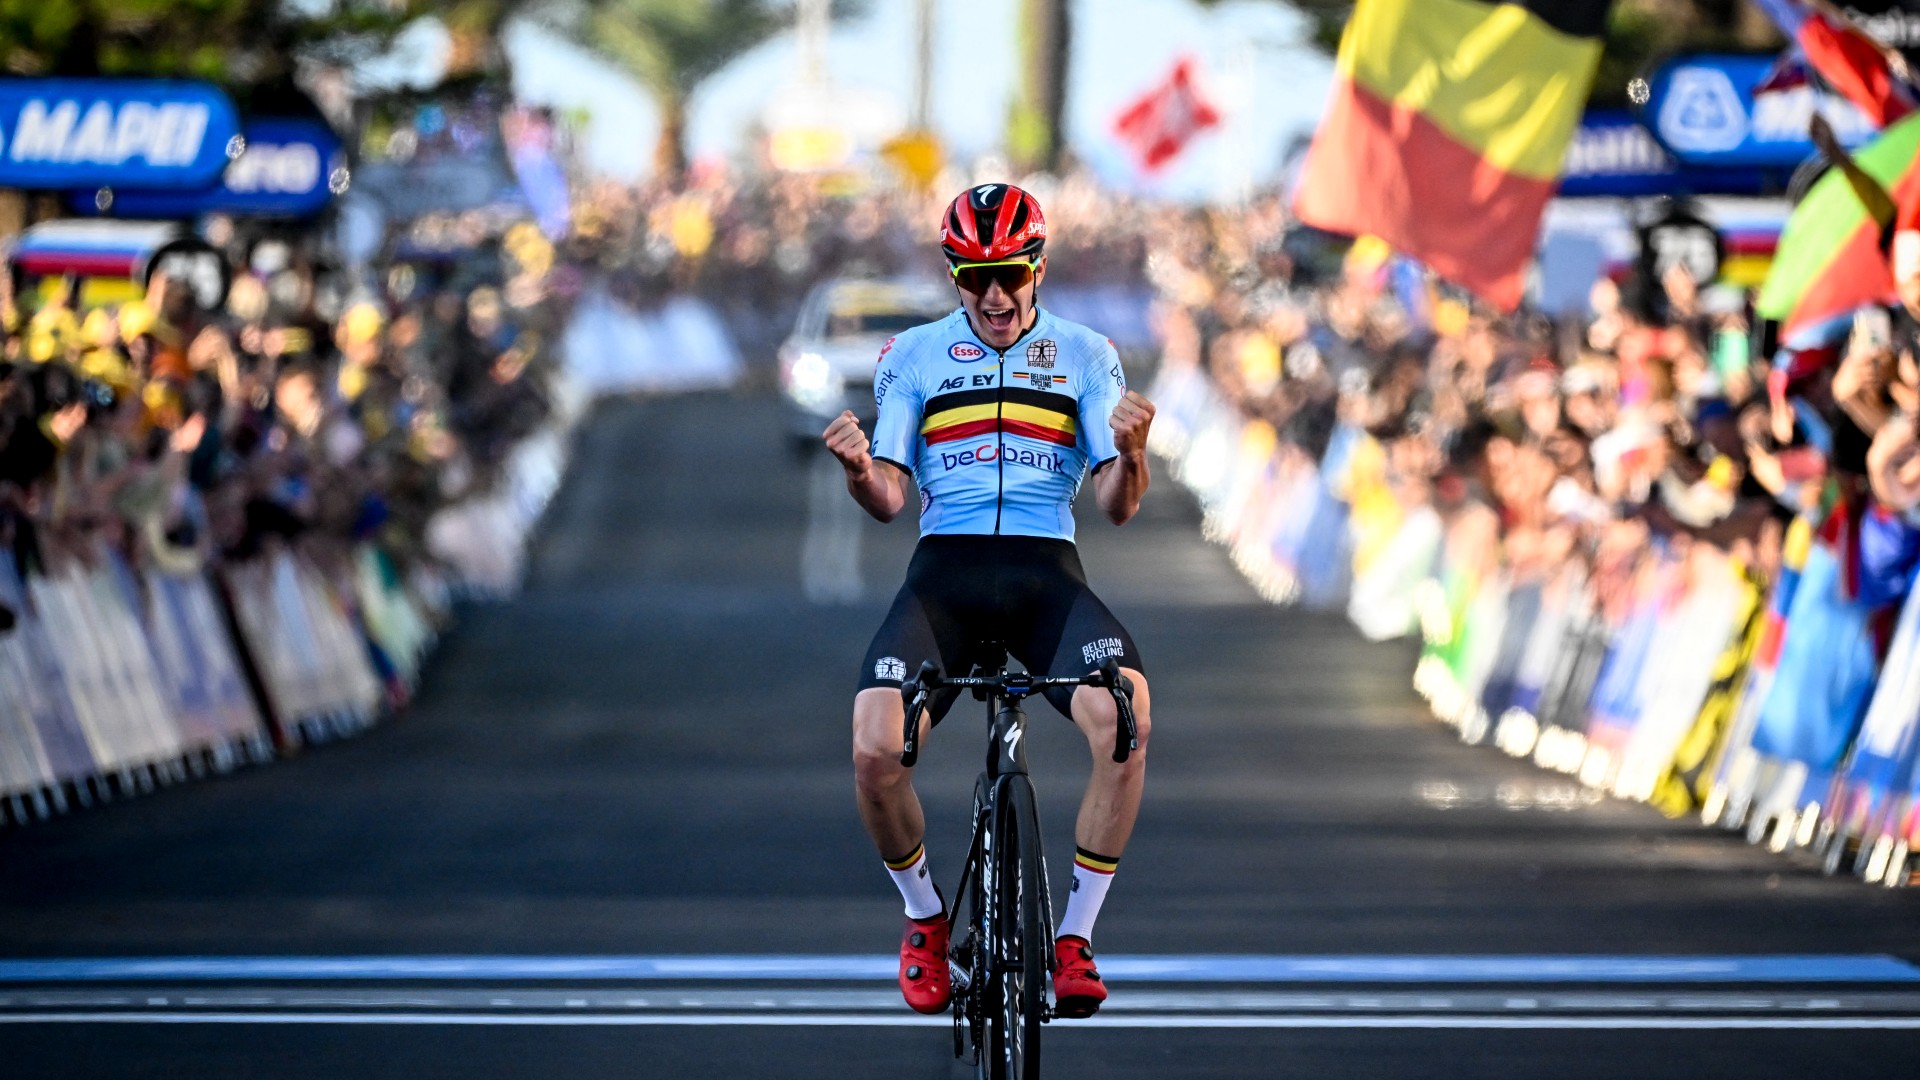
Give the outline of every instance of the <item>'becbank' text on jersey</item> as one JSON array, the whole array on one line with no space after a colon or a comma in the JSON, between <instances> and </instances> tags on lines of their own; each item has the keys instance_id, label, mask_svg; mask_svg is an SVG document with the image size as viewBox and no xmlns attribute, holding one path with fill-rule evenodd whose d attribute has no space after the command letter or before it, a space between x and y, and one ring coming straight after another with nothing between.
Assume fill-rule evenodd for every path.
<instances>
[{"instance_id":1,"label":"'becbank' text on jersey","mask_svg":"<svg viewBox=\"0 0 1920 1080\"><path fill-rule=\"evenodd\" d=\"M874 379L877 414L872 455L911 472L922 495L921 534L1023 535L1073 540L1072 501L1090 465L1096 469L1118 456L1108 418L1125 391L1125 378L1114 346L1099 334L1038 309L1033 327L1002 353L984 344L973 332L963 308L945 319L906 330L883 347Z\"/></svg>"}]
</instances>

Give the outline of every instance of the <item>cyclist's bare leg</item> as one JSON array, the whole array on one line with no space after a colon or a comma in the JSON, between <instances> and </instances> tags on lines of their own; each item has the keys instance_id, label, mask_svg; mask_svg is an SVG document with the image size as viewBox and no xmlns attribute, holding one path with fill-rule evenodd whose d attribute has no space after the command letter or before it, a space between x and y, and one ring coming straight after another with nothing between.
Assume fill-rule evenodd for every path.
<instances>
[{"instance_id":1,"label":"cyclist's bare leg","mask_svg":"<svg viewBox=\"0 0 1920 1080\"><path fill-rule=\"evenodd\" d=\"M922 841L925 830L923 810L911 783L911 772L898 761L903 748L904 706L899 690L889 688L869 688L856 694L853 719L853 753L858 807L862 820L883 859L898 859L914 850ZM931 725L923 716L919 737L924 747Z\"/></svg>"},{"instance_id":2,"label":"cyclist's bare leg","mask_svg":"<svg viewBox=\"0 0 1920 1080\"><path fill-rule=\"evenodd\" d=\"M1076 690L1071 702L1072 719L1089 740L1092 757L1092 771L1077 819L1075 837L1078 847L1116 859L1122 855L1133 830L1142 795L1150 726L1150 696L1147 681L1139 671L1121 668L1134 687L1132 702L1138 729L1138 748L1125 763L1113 763L1112 755L1118 718L1109 690L1083 686Z\"/></svg>"}]
</instances>

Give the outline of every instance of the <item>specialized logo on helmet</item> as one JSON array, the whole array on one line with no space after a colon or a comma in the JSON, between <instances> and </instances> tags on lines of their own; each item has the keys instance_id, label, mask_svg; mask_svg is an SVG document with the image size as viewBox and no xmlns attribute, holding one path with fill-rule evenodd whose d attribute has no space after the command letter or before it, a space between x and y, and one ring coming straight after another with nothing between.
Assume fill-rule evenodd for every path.
<instances>
[{"instance_id":1,"label":"specialized logo on helmet","mask_svg":"<svg viewBox=\"0 0 1920 1080\"><path fill-rule=\"evenodd\" d=\"M985 351L979 347L965 342L955 342L948 351L951 358L957 362L967 363L979 360L984 357Z\"/></svg>"}]
</instances>

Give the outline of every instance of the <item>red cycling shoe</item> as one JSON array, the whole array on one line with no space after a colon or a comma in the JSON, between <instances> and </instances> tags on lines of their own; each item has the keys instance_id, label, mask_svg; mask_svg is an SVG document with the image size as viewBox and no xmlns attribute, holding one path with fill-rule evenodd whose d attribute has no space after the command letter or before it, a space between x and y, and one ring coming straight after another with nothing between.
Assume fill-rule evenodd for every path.
<instances>
[{"instance_id":1,"label":"red cycling shoe","mask_svg":"<svg viewBox=\"0 0 1920 1080\"><path fill-rule=\"evenodd\" d=\"M1076 936L1062 936L1055 941L1056 966L1053 978L1057 1014L1063 1018L1085 1018L1094 1014L1107 997L1107 991L1096 968L1089 941Z\"/></svg>"},{"instance_id":2,"label":"red cycling shoe","mask_svg":"<svg viewBox=\"0 0 1920 1080\"><path fill-rule=\"evenodd\" d=\"M949 926L945 913L925 920L907 919L900 951L899 983L907 1004L918 1013L935 1014L946 1011L952 999L948 964Z\"/></svg>"}]
</instances>

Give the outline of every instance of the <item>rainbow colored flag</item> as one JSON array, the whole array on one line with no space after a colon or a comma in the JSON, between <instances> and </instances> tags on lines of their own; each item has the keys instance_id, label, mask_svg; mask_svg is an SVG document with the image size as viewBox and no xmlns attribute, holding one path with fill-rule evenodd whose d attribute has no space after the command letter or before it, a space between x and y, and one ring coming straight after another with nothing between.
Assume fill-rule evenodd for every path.
<instances>
[{"instance_id":1,"label":"rainbow colored flag","mask_svg":"<svg viewBox=\"0 0 1920 1080\"><path fill-rule=\"evenodd\" d=\"M1839 316L1865 304L1890 300L1893 294L1892 272L1881 244L1881 226L1872 220L1838 169L1820 178L1794 211L1781 236L1772 266L1756 306L1762 317L1781 321L1783 338L1813 324ZM1920 113L1899 121L1854 155L1859 164L1888 190L1897 206L1920 197L1920 170L1915 156L1920 153Z\"/></svg>"},{"instance_id":2,"label":"rainbow colored flag","mask_svg":"<svg viewBox=\"0 0 1920 1080\"><path fill-rule=\"evenodd\" d=\"M1358 0L1339 49L1333 93L1307 158L1294 209L1307 224L1349 235L1373 234L1506 310L1518 306L1543 210L1554 191L1563 157L1585 104L1599 57L1611 0L1529 0L1496 4L1484 0Z\"/></svg>"}]
</instances>

